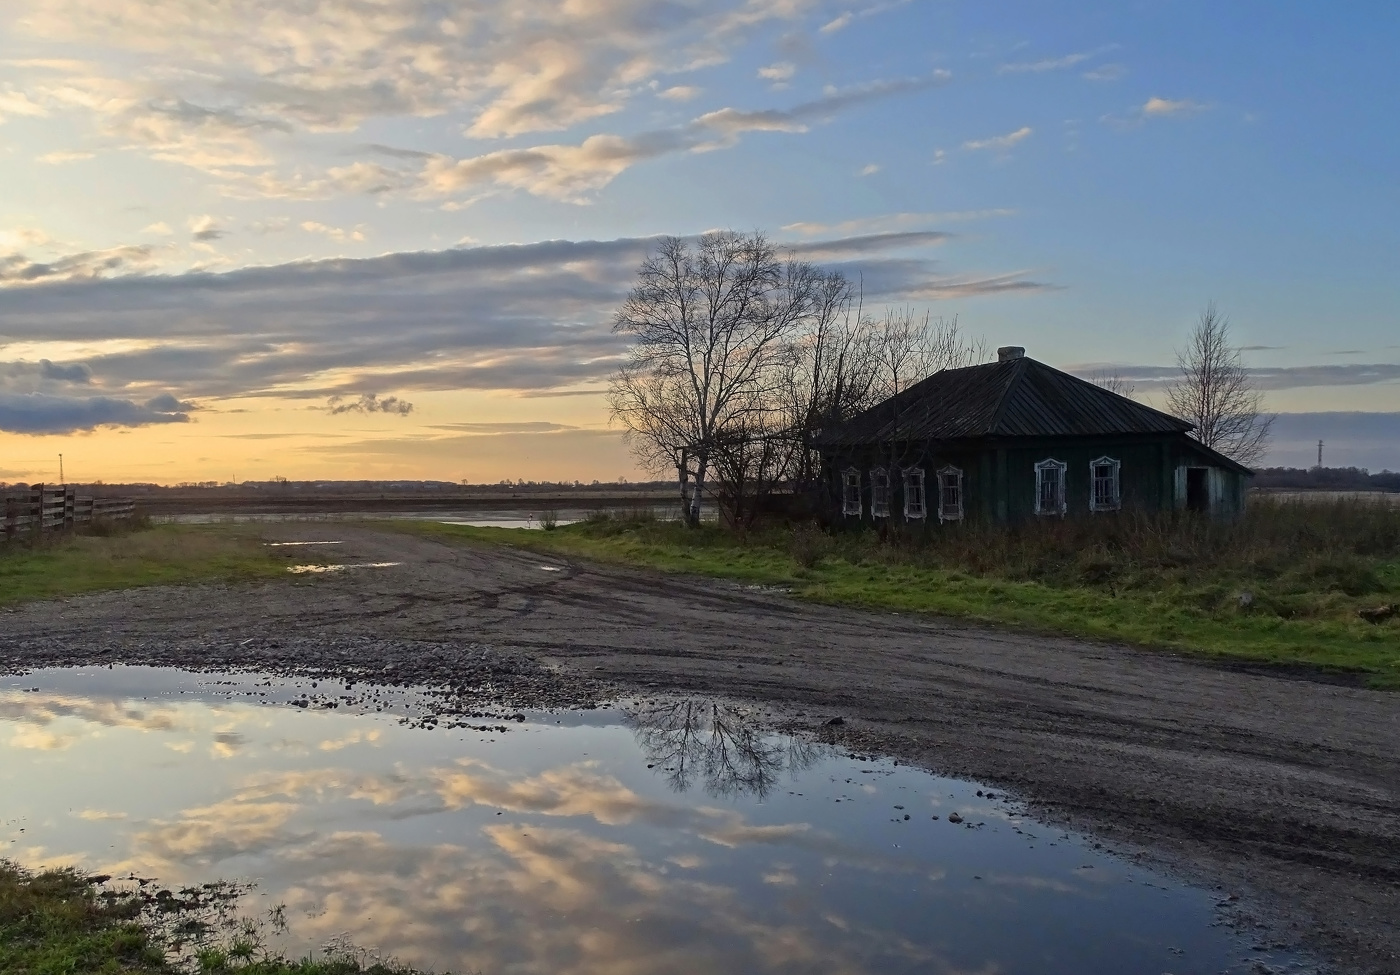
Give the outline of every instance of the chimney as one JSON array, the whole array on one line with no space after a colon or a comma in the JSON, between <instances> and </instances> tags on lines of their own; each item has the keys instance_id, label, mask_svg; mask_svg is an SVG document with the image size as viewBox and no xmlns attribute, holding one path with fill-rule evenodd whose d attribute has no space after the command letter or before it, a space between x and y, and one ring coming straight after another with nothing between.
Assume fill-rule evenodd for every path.
<instances>
[{"instance_id":1,"label":"chimney","mask_svg":"<svg viewBox=\"0 0 1400 975\"><path fill-rule=\"evenodd\" d=\"M1025 354L1025 347L1010 346L997 348L998 362L1005 362L1023 358Z\"/></svg>"}]
</instances>

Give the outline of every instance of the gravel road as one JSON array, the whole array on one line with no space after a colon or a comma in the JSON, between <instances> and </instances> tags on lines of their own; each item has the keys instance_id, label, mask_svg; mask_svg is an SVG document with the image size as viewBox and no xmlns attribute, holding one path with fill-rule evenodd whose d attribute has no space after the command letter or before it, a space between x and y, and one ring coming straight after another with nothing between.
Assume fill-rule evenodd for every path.
<instances>
[{"instance_id":1,"label":"gravel road","mask_svg":"<svg viewBox=\"0 0 1400 975\"><path fill-rule=\"evenodd\" d=\"M115 662L353 674L369 682L439 684L515 706L582 706L645 689L759 700L797 726L860 751L889 754L946 774L974 778L1014 791L1052 821L1093 833L1110 846L1236 895L1262 925L1259 936L1312 947L1345 971L1400 973L1400 695L1276 675L1227 670L1180 657L1121 647L986 629L940 619L814 607L756 588L581 564L517 551L449 545L370 527L322 523L266 526L269 539L344 542L303 551L347 563L402 563L243 587L159 588L68 599L0 613L0 668Z\"/></svg>"}]
</instances>

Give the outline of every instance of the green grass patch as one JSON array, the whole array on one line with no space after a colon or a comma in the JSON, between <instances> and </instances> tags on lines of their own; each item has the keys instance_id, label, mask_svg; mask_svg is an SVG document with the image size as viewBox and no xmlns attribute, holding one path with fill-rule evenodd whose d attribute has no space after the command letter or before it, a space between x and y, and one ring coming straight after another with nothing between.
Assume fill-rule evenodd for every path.
<instances>
[{"instance_id":1,"label":"green grass patch","mask_svg":"<svg viewBox=\"0 0 1400 975\"><path fill-rule=\"evenodd\" d=\"M19 542L0 545L0 605L100 591L156 585L248 580L285 575L287 562L271 553L253 533L240 527L163 525L153 527L141 526L100 535L68 533L34 543Z\"/></svg>"},{"instance_id":2,"label":"green grass patch","mask_svg":"<svg viewBox=\"0 0 1400 975\"><path fill-rule=\"evenodd\" d=\"M159 898L133 890L102 889L97 881L71 869L31 872L10 861L0 860L0 971L10 975L225 975L416 975L413 970L391 963L365 961L363 954L347 947L321 958L289 959L265 948L255 926L235 924L233 934L214 938L192 953L175 952L173 932L188 933L193 927L210 928L199 917L199 911L167 906L188 903L170 895Z\"/></svg>"},{"instance_id":3,"label":"green grass patch","mask_svg":"<svg viewBox=\"0 0 1400 975\"><path fill-rule=\"evenodd\" d=\"M1109 529L1059 525L1026 530L960 528L955 544L932 534L879 538L873 533L824 533L810 527L777 527L742 539L716 525L690 529L676 523L599 517L548 532L400 522L393 527L446 540L498 544L591 560L785 587L797 598L833 605L948 616L1042 632L1130 643L1231 660L1351 673L1375 688L1400 688L1400 615L1376 625L1358 618L1357 610L1400 602L1400 560L1393 556L1400 532L1377 539L1375 525L1353 525L1358 542L1350 549L1338 541L1347 533L1304 523L1286 540L1260 534L1282 529L1198 524L1118 526L1127 537L1102 537Z\"/></svg>"}]
</instances>

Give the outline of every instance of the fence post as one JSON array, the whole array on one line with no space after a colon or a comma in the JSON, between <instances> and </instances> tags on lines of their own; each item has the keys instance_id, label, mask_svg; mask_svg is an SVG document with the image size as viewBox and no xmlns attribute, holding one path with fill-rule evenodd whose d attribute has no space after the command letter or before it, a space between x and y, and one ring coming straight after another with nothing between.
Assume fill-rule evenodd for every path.
<instances>
[{"instance_id":1,"label":"fence post","mask_svg":"<svg viewBox=\"0 0 1400 975\"><path fill-rule=\"evenodd\" d=\"M65 528L71 528L75 526L76 522L76 489L73 487L64 487L64 501L63 520Z\"/></svg>"},{"instance_id":2,"label":"fence post","mask_svg":"<svg viewBox=\"0 0 1400 975\"><path fill-rule=\"evenodd\" d=\"M32 518L31 525L31 531L42 535L44 529L43 514L44 484L31 485L30 500L30 506Z\"/></svg>"}]
</instances>

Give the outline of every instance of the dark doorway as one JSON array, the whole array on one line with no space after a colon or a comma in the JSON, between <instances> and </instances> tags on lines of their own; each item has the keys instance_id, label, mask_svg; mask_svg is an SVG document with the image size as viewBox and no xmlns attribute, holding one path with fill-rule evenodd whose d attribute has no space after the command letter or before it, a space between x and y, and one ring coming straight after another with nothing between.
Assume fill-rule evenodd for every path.
<instances>
[{"instance_id":1,"label":"dark doorway","mask_svg":"<svg viewBox=\"0 0 1400 975\"><path fill-rule=\"evenodd\" d=\"M1208 479L1208 468L1194 467L1186 469L1186 505L1189 510L1204 513L1208 512L1209 504Z\"/></svg>"}]
</instances>

